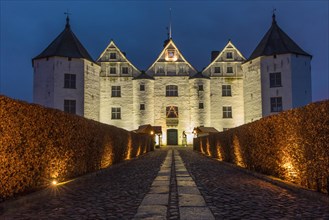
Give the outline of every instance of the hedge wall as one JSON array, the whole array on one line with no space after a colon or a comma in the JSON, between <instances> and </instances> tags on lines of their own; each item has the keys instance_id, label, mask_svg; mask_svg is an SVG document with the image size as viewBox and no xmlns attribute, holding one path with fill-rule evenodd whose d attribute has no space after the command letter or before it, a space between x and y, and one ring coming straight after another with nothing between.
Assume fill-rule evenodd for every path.
<instances>
[{"instance_id":1,"label":"hedge wall","mask_svg":"<svg viewBox=\"0 0 329 220\"><path fill-rule=\"evenodd\" d=\"M257 121L226 131L200 138L194 139L194 150L199 151L209 156L261 173L274 176L297 184L301 186L319 191L328 193L329 169L329 100L311 104L304 107L283 112L279 114L263 118Z\"/></svg>"},{"instance_id":2,"label":"hedge wall","mask_svg":"<svg viewBox=\"0 0 329 220\"><path fill-rule=\"evenodd\" d=\"M20 101L16 101L0 95L0 202L14 195L36 190L48 186L51 180L56 179L59 181L63 181L91 172L107 167L115 163L138 156L154 149L154 143L152 137L148 135L136 134L113 126L107 125L81 117L63 112L58 110L45 108L38 105L24 103Z\"/></svg>"}]
</instances>

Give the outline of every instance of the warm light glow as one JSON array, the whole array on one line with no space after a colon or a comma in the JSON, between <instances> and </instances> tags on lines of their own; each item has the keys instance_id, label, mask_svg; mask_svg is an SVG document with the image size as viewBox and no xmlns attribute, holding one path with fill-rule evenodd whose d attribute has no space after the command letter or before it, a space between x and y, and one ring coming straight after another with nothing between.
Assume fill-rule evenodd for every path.
<instances>
[{"instance_id":1,"label":"warm light glow","mask_svg":"<svg viewBox=\"0 0 329 220\"><path fill-rule=\"evenodd\" d=\"M223 159L222 154L220 150L221 146L219 144L218 142L216 147L217 149L217 159L221 161L223 161Z\"/></svg>"},{"instance_id":2,"label":"warm light glow","mask_svg":"<svg viewBox=\"0 0 329 220\"><path fill-rule=\"evenodd\" d=\"M238 139L236 135L235 134L233 141L234 153L236 165L243 167L246 167L244 162L243 160L240 144Z\"/></svg>"},{"instance_id":3,"label":"warm light glow","mask_svg":"<svg viewBox=\"0 0 329 220\"><path fill-rule=\"evenodd\" d=\"M129 134L127 146L127 155L125 159L128 160L132 159L131 158L132 147L132 143L131 134Z\"/></svg>"},{"instance_id":4,"label":"warm light glow","mask_svg":"<svg viewBox=\"0 0 329 220\"><path fill-rule=\"evenodd\" d=\"M210 145L209 140L207 137L206 148L207 154L208 156L212 156L210 150Z\"/></svg>"},{"instance_id":5,"label":"warm light glow","mask_svg":"<svg viewBox=\"0 0 329 220\"><path fill-rule=\"evenodd\" d=\"M53 180L52 183L52 185L56 186L58 183L58 181L57 180Z\"/></svg>"},{"instance_id":6,"label":"warm light glow","mask_svg":"<svg viewBox=\"0 0 329 220\"><path fill-rule=\"evenodd\" d=\"M138 157L141 153L141 146L139 146L138 149L136 156Z\"/></svg>"},{"instance_id":7,"label":"warm light glow","mask_svg":"<svg viewBox=\"0 0 329 220\"><path fill-rule=\"evenodd\" d=\"M150 134L153 135L154 133L154 131L151 131Z\"/></svg>"}]
</instances>

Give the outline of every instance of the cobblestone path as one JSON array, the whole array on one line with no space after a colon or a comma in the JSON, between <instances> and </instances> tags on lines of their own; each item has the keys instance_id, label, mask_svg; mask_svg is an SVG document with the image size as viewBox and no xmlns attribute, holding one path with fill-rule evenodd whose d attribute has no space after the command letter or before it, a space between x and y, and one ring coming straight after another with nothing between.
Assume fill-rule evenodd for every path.
<instances>
[{"instance_id":1,"label":"cobblestone path","mask_svg":"<svg viewBox=\"0 0 329 220\"><path fill-rule=\"evenodd\" d=\"M139 205L148 191L154 179L157 175L161 164L165 158L168 150L157 150L137 159L115 165L95 174L80 178L77 180L58 187L59 191L49 191L47 196L43 195L30 201L22 202L4 208L5 213L0 215L0 219L81 219L133 219ZM21 200L27 199L23 197Z\"/></svg>"},{"instance_id":2,"label":"cobblestone path","mask_svg":"<svg viewBox=\"0 0 329 220\"><path fill-rule=\"evenodd\" d=\"M179 152L184 162L187 169L195 181L205 200L208 206L213 213L216 219L329 219L329 204L324 201L313 198L306 197L301 194L290 191L277 186L265 181L259 179L233 167L224 164L218 161L208 158L190 150L180 148Z\"/></svg>"},{"instance_id":3,"label":"cobblestone path","mask_svg":"<svg viewBox=\"0 0 329 220\"><path fill-rule=\"evenodd\" d=\"M306 197L302 194L287 190L255 177L236 168L193 152L190 148L168 148L152 152L140 158L118 164L98 172L81 177L73 181L58 187L56 191L49 189L23 197L17 200L0 204L0 219L114 219L166 219L197 220L202 219L206 220L219 219L329 219L329 204L322 200Z\"/></svg>"}]
</instances>

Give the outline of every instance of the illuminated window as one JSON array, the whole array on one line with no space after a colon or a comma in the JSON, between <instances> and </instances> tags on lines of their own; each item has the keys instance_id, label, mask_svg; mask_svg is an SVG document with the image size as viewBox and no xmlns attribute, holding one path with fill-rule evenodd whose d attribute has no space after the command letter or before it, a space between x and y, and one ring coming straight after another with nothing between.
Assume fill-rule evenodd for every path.
<instances>
[{"instance_id":1,"label":"illuminated window","mask_svg":"<svg viewBox=\"0 0 329 220\"><path fill-rule=\"evenodd\" d=\"M231 85L222 85L222 96L231 96Z\"/></svg>"},{"instance_id":2,"label":"illuminated window","mask_svg":"<svg viewBox=\"0 0 329 220\"><path fill-rule=\"evenodd\" d=\"M141 84L140 87L140 91L145 91L145 85Z\"/></svg>"},{"instance_id":3,"label":"illuminated window","mask_svg":"<svg viewBox=\"0 0 329 220\"><path fill-rule=\"evenodd\" d=\"M110 74L116 74L116 67L110 67Z\"/></svg>"},{"instance_id":4,"label":"illuminated window","mask_svg":"<svg viewBox=\"0 0 329 220\"><path fill-rule=\"evenodd\" d=\"M76 112L76 100L64 100L64 112L75 114Z\"/></svg>"},{"instance_id":5,"label":"illuminated window","mask_svg":"<svg viewBox=\"0 0 329 220\"><path fill-rule=\"evenodd\" d=\"M178 95L178 86L174 85L170 85L166 86L166 96L169 97L177 97Z\"/></svg>"},{"instance_id":6,"label":"illuminated window","mask_svg":"<svg viewBox=\"0 0 329 220\"><path fill-rule=\"evenodd\" d=\"M167 106L166 109L166 117L169 118L178 118L178 107L176 106Z\"/></svg>"},{"instance_id":7,"label":"illuminated window","mask_svg":"<svg viewBox=\"0 0 329 220\"><path fill-rule=\"evenodd\" d=\"M116 59L116 53L110 53L110 59Z\"/></svg>"},{"instance_id":8,"label":"illuminated window","mask_svg":"<svg viewBox=\"0 0 329 220\"><path fill-rule=\"evenodd\" d=\"M215 67L214 69L214 73L220 73L220 67Z\"/></svg>"},{"instance_id":9,"label":"illuminated window","mask_svg":"<svg viewBox=\"0 0 329 220\"><path fill-rule=\"evenodd\" d=\"M233 59L233 56L232 52L227 52L226 54L226 58L229 59Z\"/></svg>"},{"instance_id":10,"label":"illuminated window","mask_svg":"<svg viewBox=\"0 0 329 220\"><path fill-rule=\"evenodd\" d=\"M140 110L145 110L145 104L140 104Z\"/></svg>"},{"instance_id":11,"label":"illuminated window","mask_svg":"<svg viewBox=\"0 0 329 220\"><path fill-rule=\"evenodd\" d=\"M122 74L128 74L128 67L122 67Z\"/></svg>"},{"instance_id":12,"label":"illuminated window","mask_svg":"<svg viewBox=\"0 0 329 220\"><path fill-rule=\"evenodd\" d=\"M168 49L166 53L165 61L166 60L167 61L175 61L177 60L176 51L173 49Z\"/></svg>"},{"instance_id":13,"label":"illuminated window","mask_svg":"<svg viewBox=\"0 0 329 220\"><path fill-rule=\"evenodd\" d=\"M112 86L111 89L111 96L114 97L121 97L121 87L119 86Z\"/></svg>"},{"instance_id":14,"label":"illuminated window","mask_svg":"<svg viewBox=\"0 0 329 220\"><path fill-rule=\"evenodd\" d=\"M227 67L227 73L233 73L233 67Z\"/></svg>"},{"instance_id":15,"label":"illuminated window","mask_svg":"<svg viewBox=\"0 0 329 220\"><path fill-rule=\"evenodd\" d=\"M283 107L282 109L282 97L272 97L270 98L271 106L271 112L278 112L282 111Z\"/></svg>"},{"instance_id":16,"label":"illuminated window","mask_svg":"<svg viewBox=\"0 0 329 220\"><path fill-rule=\"evenodd\" d=\"M203 86L204 85L198 85L198 91L204 91Z\"/></svg>"},{"instance_id":17,"label":"illuminated window","mask_svg":"<svg viewBox=\"0 0 329 220\"><path fill-rule=\"evenodd\" d=\"M64 88L70 88L75 89L76 87L76 75L74 74L64 74Z\"/></svg>"},{"instance_id":18,"label":"illuminated window","mask_svg":"<svg viewBox=\"0 0 329 220\"><path fill-rule=\"evenodd\" d=\"M111 108L111 119L121 119L121 108L116 108L118 107L114 108Z\"/></svg>"},{"instance_id":19,"label":"illuminated window","mask_svg":"<svg viewBox=\"0 0 329 220\"><path fill-rule=\"evenodd\" d=\"M281 81L281 73L279 72L275 72L277 73L270 73L270 85L271 89L273 87L280 87L282 86Z\"/></svg>"},{"instance_id":20,"label":"illuminated window","mask_svg":"<svg viewBox=\"0 0 329 220\"><path fill-rule=\"evenodd\" d=\"M232 118L232 107L230 106L223 106L223 118Z\"/></svg>"},{"instance_id":21,"label":"illuminated window","mask_svg":"<svg viewBox=\"0 0 329 220\"><path fill-rule=\"evenodd\" d=\"M203 103L199 103L199 109L204 109L204 104Z\"/></svg>"}]
</instances>

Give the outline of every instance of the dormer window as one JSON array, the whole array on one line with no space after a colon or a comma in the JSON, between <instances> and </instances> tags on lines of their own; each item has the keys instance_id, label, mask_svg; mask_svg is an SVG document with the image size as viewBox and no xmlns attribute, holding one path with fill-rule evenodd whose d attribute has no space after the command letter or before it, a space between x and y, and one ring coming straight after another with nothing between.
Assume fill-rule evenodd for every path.
<instances>
[{"instance_id":1,"label":"dormer window","mask_svg":"<svg viewBox=\"0 0 329 220\"><path fill-rule=\"evenodd\" d=\"M116 59L116 53L110 53L110 59Z\"/></svg>"},{"instance_id":2,"label":"dormer window","mask_svg":"<svg viewBox=\"0 0 329 220\"><path fill-rule=\"evenodd\" d=\"M220 67L215 67L214 69L214 73L220 73Z\"/></svg>"},{"instance_id":3,"label":"dormer window","mask_svg":"<svg viewBox=\"0 0 329 220\"><path fill-rule=\"evenodd\" d=\"M226 58L229 59L233 59L233 56L232 52L227 52L226 54Z\"/></svg>"},{"instance_id":4,"label":"dormer window","mask_svg":"<svg viewBox=\"0 0 329 220\"><path fill-rule=\"evenodd\" d=\"M168 61L176 61L177 59L176 51L172 49L168 49L166 52L166 55L165 60Z\"/></svg>"}]
</instances>

